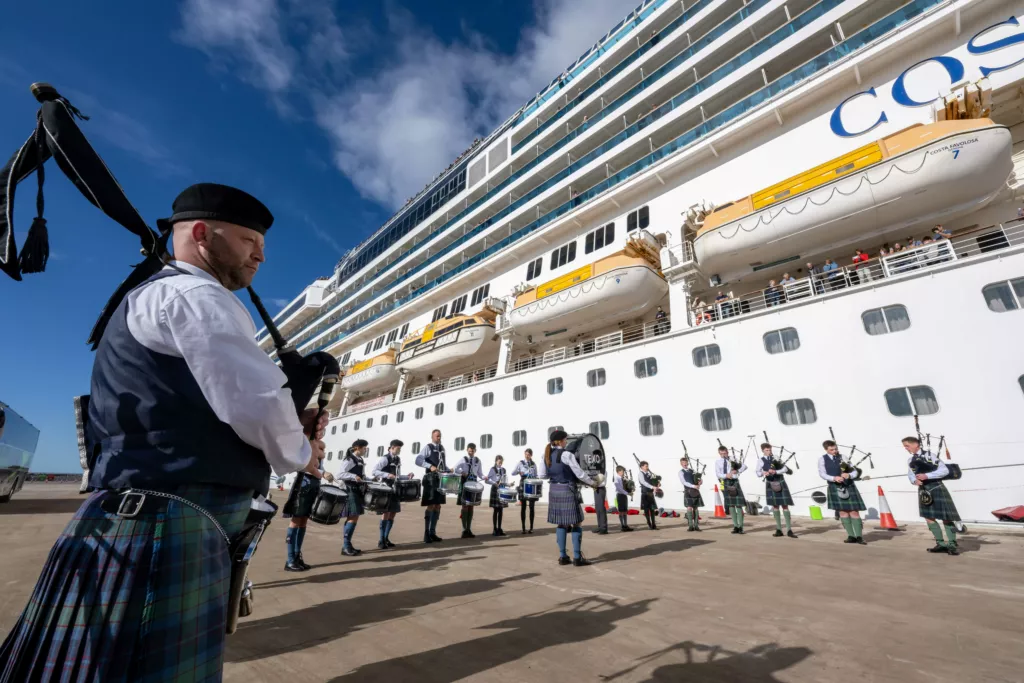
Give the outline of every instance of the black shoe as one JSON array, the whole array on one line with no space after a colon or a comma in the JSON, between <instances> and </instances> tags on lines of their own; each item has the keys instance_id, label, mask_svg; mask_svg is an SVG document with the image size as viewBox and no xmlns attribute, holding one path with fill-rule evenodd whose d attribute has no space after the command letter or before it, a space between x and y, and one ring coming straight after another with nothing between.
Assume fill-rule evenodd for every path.
<instances>
[{"instance_id":1,"label":"black shoe","mask_svg":"<svg viewBox=\"0 0 1024 683\"><path fill-rule=\"evenodd\" d=\"M599 535L607 535L609 530L605 529L597 529L599 530L594 530L593 533L595 533Z\"/></svg>"},{"instance_id":2,"label":"black shoe","mask_svg":"<svg viewBox=\"0 0 1024 683\"><path fill-rule=\"evenodd\" d=\"M303 572L308 570L308 568L304 566L298 564L294 562L286 562L284 569L285 571L294 572Z\"/></svg>"},{"instance_id":3,"label":"black shoe","mask_svg":"<svg viewBox=\"0 0 1024 683\"><path fill-rule=\"evenodd\" d=\"M741 535L744 534L744 531L742 527L738 527L736 533Z\"/></svg>"},{"instance_id":4,"label":"black shoe","mask_svg":"<svg viewBox=\"0 0 1024 683\"><path fill-rule=\"evenodd\" d=\"M850 536L849 536L842 542L849 544L853 544L857 542L857 541L854 537Z\"/></svg>"},{"instance_id":5,"label":"black shoe","mask_svg":"<svg viewBox=\"0 0 1024 683\"><path fill-rule=\"evenodd\" d=\"M582 556L578 559L573 558L572 563L574 567L587 566L591 565L593 563L584 557Z\"/></svg>"},{"instance_id":6,"label":"black shoe","mask_svg":"<svg viewBox=\"0 0 1024 683\"><path fill-rule=\"evenodd\" d=\"M866 541L864 541L862 537L856 537L855 539L855 543L862 545L867 545Z\"/></svg>"},{"instance_id":7,"label":"black shoe","mask_svg":"<svg viewBox=\"0 0 1024 683\"><path fill-rule=\"evenodd\" d=\"M387 544L382 541L377 544L377 548L380 550L387 550L388 548Z\"/></svg>"},{"instance_id":8,"label":"black shoe","mask_svg":"<svg viewBox=\"0 0 1024 683\"><path fill-rule=\"evenodd\" d=\"M788 530L786 534L788 537L793 538L798 538L798 537L792 530Z\"/></svg>"},{"instance_id":9,"label":"black shoe","mask_svg":"<svg viewBox=\"0 0 1024 683\"><path fill-rule=\"evenodd\" d=\"M695 530L692 527L688 527L687 531L689 532L693 532Z\"/></svg>"},{"instance_id":10,"label":"black shoe","mask_svg":"<svg viewBox=\"0 0 1024 683\"><path fill-rule=\"evenodd\" d=\"M736 534L740 531L739 530L738 527L735 527L735 525L731 533Z\"/></svg>"},{"instance_id":11,"label":"black shoe","mask_svg":"<svg viewBox=\"0 0 1024 683\"><path fill-rule=\"evenodd\" d=\"M347 556L358 556L362 552L353 548L343 548L340 555Z\"/></svg>"},{"instance_id":12,"label":"black shoe","mask_svg":"<svg viewBox=\"0 0 1024 683\"><path fill-rule=\"evenodd\" d=\"M388 538L385 538L384 543L388 549L396 547L396 544L392 543Z\"/></svg>"},{"instance_id":13,"label":"black shoe","mask_svg":"<svg viewBox=\"0 0 1024 683\"><path fill-rule=\"evenodd\" d=\"M296 564L305 569L308 570L312 568L312 566L306 563L302 557L300 552L296 557L295 564Z\"/></svg>"},{"instance_id":14,"label":"black shoe","mask_svg":"<svg viewBox=\"0 0 1024 683\"><path fill-rule=\"evenodd\" d=\"M466 532L469 534L469 538L475 538L475 535L471 530Z\"/></svg>"},{"instance_id":15,"label":"black shoe","mask_svg":"<svg viewBox=\"0 0 1024 683\"><path fill-rule=\"evenodd\" d=\"M949 546L947 550L948 554L951 555L956 556L960 554L960 552L956 546Z\"/></svg>"},{"instance_id":16,"label":"black shoe","mask_svg":"<svg viewBox=\"0 0 1024 683\"><path fill-rule=\"evenodd\" d=\"M624 531L631 532L635 530L633 527L627 525L624 529Z\"/></svg>"},{"instance_id":17,"label":"black shoe","mask_svg":"<svg viewBox=\"0 0 1024 683\"><path fill-rule=\"evenodd\" d=\"M950 551L945 545L937 544L933 547L927 549L927 552L934 553L947 553Z\"/></svg>"},{"instance_id":18,"label":"black shoe","mask_svg":"<svg viewBox=\"0 0 1024 683\"><path fill-rule=\"evenodd\" d=\"M442 542L443 539L435 534L431 534L431 542L433 542L437 543Z\"/></svg>"},{"instance_id":19,"label":"black shoe","mask_svg":"<svg viewBox=\"0 0 1024 683\"><path fill-rule=\"evenodd\" d=\"M494 529L492 532L492 536L496 537L499 535L497 529Z\"/></svg>"},{"instance_id":20,"label":"black shoe","mask_svg":"<svg viewBox=\"0 0 1024 683\"><path fill-rule=\"evenodd\" d=\"M427 544L434 542L432 537L428 535L425 535L423 541L426 545Z\"/></svg>"},{"instance_id":21,"label":"black shoe","mask_svg":"<svg viewBox=\"0 0 1024 683\"><path fill-rule=\"evenodd\" d=\"M702 532L702 530L699 526L695 526L693 530L696 532Z\"/></svg>"},{"instance_id":22,"label":"black shoe","mask_svg":"<svg viewBox=\"0 0 1024 683\"><path fill-rule=\"evenodd\" d=\"M557 563L561 566L572 564L572 560L567 556L560 556Z\"/></svg>"},{"instance_id":23,"label":"black shoe","mask_svg":"<svg viewBox=\"0 0 1024 683\"><path fill-rule=\"evenodd\" d=\"M773 537L783 537L784 535L782 531L778 529L774 532Z\"/></svg>"},{"instance_id":24,"label":"black shoe","mask_svg":"<svg viewBox=\"0 0 1024 683\"><path fill-rule=\"evenodd\" d=\"M526 535L528 533L526 529L525 528L521 530L521 535Z\"/></svg>"},{"instance_id":25,"label":"black shoe","mask_svg":"<svg viewBox=\"0 0 1024 683\"><path fill-rule=\"evenodd\" d=\"M532 534L534 531L535 530L531 527L528 531L527 533L530 534Z\"/></svg>"},{"instance_id":26,"label":"black shoe","mask_svg":"<svg viewBox=\"0 0 1024 683\"><path fill-rule=\"evenodd\" d=\"M504 529L499 528L496 535L500 537L503 537L508 535L502 530Z\"/></svg>"},{"instance_id":27,"label":"black shoe","mask_svg":"<svg viewBox=\"0 0 1024 683\"><path fill-rule=\"evenodd\" d=\"M461 537L463 539L473 538L472 537L474 536L467 530L466 530L462 532Z\"/></svg>"}]
</instances>

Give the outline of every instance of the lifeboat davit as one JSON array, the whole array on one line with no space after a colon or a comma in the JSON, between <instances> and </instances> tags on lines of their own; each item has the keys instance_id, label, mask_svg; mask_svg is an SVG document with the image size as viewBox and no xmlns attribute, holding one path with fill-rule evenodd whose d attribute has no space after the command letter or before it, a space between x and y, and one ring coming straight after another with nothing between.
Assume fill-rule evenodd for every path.
<instances>
[{"instance_id":1,"label":"lifeboat davit","mask_svg":"<svg viewBox=\"0 0 1024 683\"><path fill-rule=\"evenodd\" d=\"M341 380L342 389L363 393L387 389L397 385L399 375L396 363L396 351L392 347L383 353L352 365Z\"/></svg>"},{"instance_id":2,"label":"lifeboat davit","mask_svg":"<svg viewBox=\"0 0 1024 683\"><path fill-rule=\"evenodd\" d=\"M705 274L716 274L724 281L734 280L766 266L809 257L847 245L860 244L866 237L962 215L989 202L1002 189L1012 169L1010 131L988 119L967 119L912 126L714 211L704 222L693 243L695 256Z\"/></svg>"},{"instance_id":3,"label":"lifeboat davit","mask_svg":"<svg viewBox=\"0 0 1024 683\"><path fill-rule=\"evenodd\" d=\"M648 232L631 237L625 249L518 294L508 318L517 335L533 337L537 341L587 332L639 316L662 300L668 292L668 286L660 270L659 244Z\"/></svg>"},{"instance_id":4,"label":"lifeboat davit","mask_svg":"<svg viewBox=\"0 0 1024 683\"><path fill-rule=\"evenodd\" d=\"M486 308L479 313L470 315L457 315L444 318L429 324L420 331L406 338L397 357L397 368L421 376L428 374L439 376L458 374L496 363L500 341L496 335L494 313Z\"/></svg>"}]
</instances>

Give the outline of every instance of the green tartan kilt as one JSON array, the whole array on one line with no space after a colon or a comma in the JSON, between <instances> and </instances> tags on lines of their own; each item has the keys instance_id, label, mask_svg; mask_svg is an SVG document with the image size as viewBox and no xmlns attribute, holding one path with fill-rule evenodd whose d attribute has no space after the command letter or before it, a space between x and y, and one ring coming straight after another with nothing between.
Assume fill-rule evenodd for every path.
<instances>
[{"instance_id":1,"label":"green tartan kilt","mask_svg":"<svg viewBox=\"0 0 1024 683\"><path fill-rule=\"evenodd\" d=\"M741 509L746 509L746 500L740 483L737 479L728 481L735 483L736 493L730 494L726 486L727 480L720 480L724 502L724 506L727 510L733 507L738 507Z\"/></svg>"},{"instance_id":2,"label":"green tartan kilt","mask_svg":"<svg viewBox=\"0 0 1024 683\"><path fill-rule=\"evenodd\" d=\"M364 497L365 489L361 484L346 482L348 489L348 495L346 499L346 505L344 513L346 517L360 516L365 513L364 504Z\"/></svg>"},{"instance_id":3,"label":"green tartan kilt","mask_svg":"<svg viewBox=\"0 0 1024 683\"><path fill-rule=\"evenodd\" d=\"M691 493L692 489L685 488L684 495L684 506L688 508L699 508L704 506L704 502L701 494L698 490L695 494Z\"/></svg>"},{"instance_id":4,"label":"green tartan kilt","mask_svg":"<svg viewBox=\"0 0 1024 683\"><path fill-rule=\"evenodd\" d=\"M849 493L849 498L845 499L841 499L838 494L838 485L834 482L828 482L827 499L827 505L829 509L841 511L862 511L866 510L866 506L858 490L856 485L852 480L848 480L846 487Z\"/></svg>"},{"instance_id":5,"label":"green tartan kilt","mask_svg":"<svg viewBox=\"0 0 1024 683\"><path fill-rule=\"evenodd\" d=\"M933 498L932 504L926 506L922 504L919 495L919 510L920 516L929 519L948 521L960 521L960 517L948 489L940 481L923 484L921 488L926 488Z\"/></svg>"},{"instance_id":6,"label":"green tartan kilt","mask_svg":"<svg viewBox=\"0 0 1024 683\"><path fill-rule=\"evenodd\" d=\"M769 507L786 506L792 506L794 503L790 492L786 480L780 476L779 479L782 485L782 491L778 492L773 491L770 482L766 479L765 485L766 489L766 503Z\"/></svg>"}]
</instances>

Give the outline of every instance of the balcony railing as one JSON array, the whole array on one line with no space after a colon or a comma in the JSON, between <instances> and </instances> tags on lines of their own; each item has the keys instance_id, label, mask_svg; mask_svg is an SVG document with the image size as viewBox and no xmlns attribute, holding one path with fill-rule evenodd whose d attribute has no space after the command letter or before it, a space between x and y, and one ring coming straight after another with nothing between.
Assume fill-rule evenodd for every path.
<instances>
[{"instance_id":1,"label":"balcony railing","mask_svg":"<svg viewBox=\"0 0 1024 683\"><path fill-rule=\"evenodd\" d=\"M435 381L427 385L423 385L405 390L401 396L401 400L416 398L478 382L495 377L497 373L497 364L484 368L460 375Z\"/></svg>"},{"instance_id":2,"label":"balcony railing","mask_svg":"<svg viewBox=\"0 0 1024 683\"><path fill-rule=\"evenodd\" d=\"M576 344L552 349L539 354L521 356L515 359L509 359L506 370L510 374L599 352L609 349L653 338L671 332L671 319L667 315L660 319L627 328Z\"/></svg>"}]
</instances>

